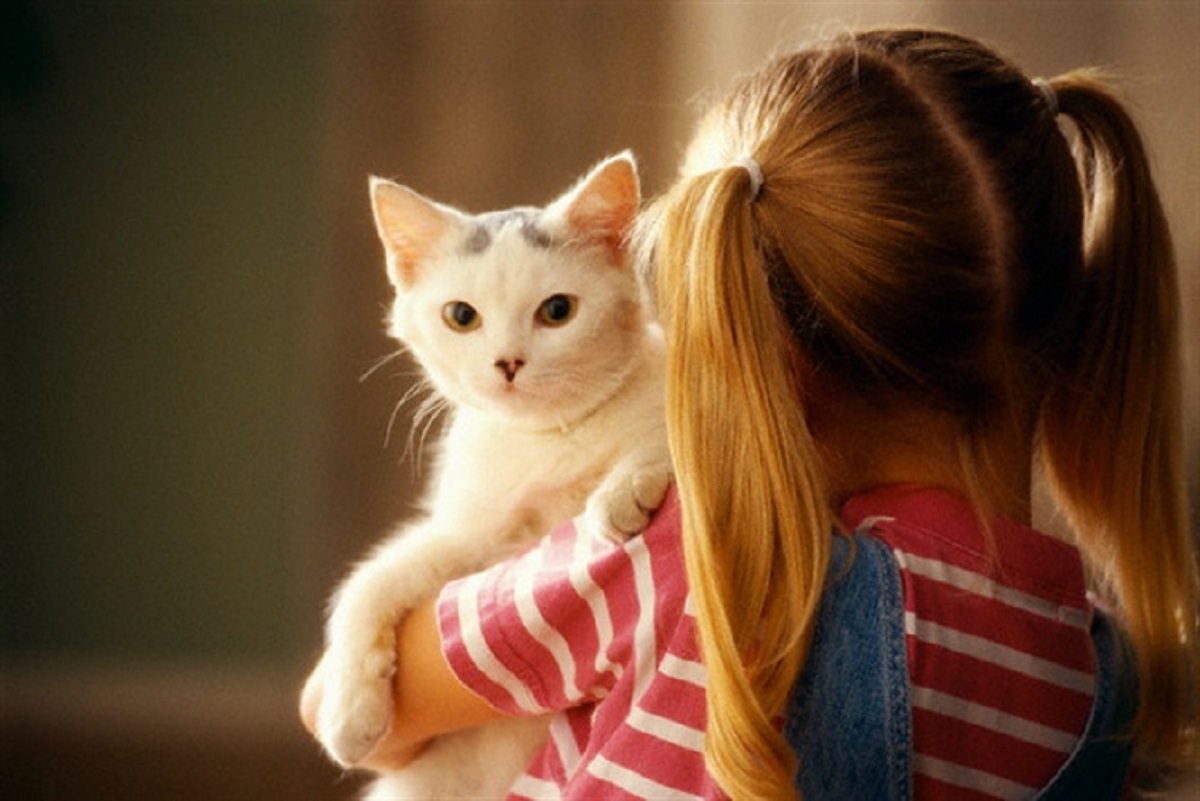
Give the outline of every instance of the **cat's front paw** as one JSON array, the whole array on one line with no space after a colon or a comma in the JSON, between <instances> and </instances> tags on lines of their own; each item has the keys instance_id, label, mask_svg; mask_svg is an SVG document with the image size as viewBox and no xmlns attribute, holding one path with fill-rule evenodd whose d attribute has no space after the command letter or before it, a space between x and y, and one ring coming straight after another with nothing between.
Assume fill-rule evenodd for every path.
<instances>
[{"instance_id":1,"label":"cat's front paw","mask_svg":"<svg viewBox=\"0 0 1200 801\"><path fill-rule=\"evenodd\" d=\"M614 470L589 497L582 522L586 535L620 544L647 527L651 516L661 505L673 475L669 467L656 465L629 470Z\"/></svg>"},{"instance_id":2,"label":"cat's front paw","mask_svg":"<svg viewBox=\"0 0 1200 801\"><path fill-rule=\"evenodd\" d=\"M390 722L393 707L392 682L395 670L395 651L394 628L387 626L379 631L374 641L365 650L349 649L354 652L330 650L320 668L324 670L323 690L316 723L318 739L333 759L344 767L351 767L359 763L369 754L386 732Z\"/></svg>"}]
</instances>

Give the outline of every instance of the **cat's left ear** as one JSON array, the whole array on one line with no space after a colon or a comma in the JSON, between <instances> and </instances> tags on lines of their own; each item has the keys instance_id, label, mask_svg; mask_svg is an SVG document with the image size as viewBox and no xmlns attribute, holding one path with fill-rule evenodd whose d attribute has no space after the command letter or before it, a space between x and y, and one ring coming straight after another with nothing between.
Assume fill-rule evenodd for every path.
<instances>
[{"instance_id":1,"label":"cat's left ear","mask_svg":"<svg viewBox=\"0 0 1200 801\"><path fill-rule=\"evenodd\" d=\"M371 201L377 232L388 256L387 260L389 277L398 290L412 285L423 262L431 257L449 233L459 225L457 211L426 198L409 188L379 177L371 177L369 185Z\"/></svg>"},{"instance_id":2,"label":"cat's left ear","mask_svg":"<svg viewBox=\"0 0 1200 801\"><path fill-rule=\"evenodd\" d=\"M624 263L628 244L628 237L636 216L640 202L640 188L635 160L628 150L599 163L572 189L552 203L547 209L547 216L560 221L567 239L604 245L614 265Z\"/></svg>"}]
</instances>

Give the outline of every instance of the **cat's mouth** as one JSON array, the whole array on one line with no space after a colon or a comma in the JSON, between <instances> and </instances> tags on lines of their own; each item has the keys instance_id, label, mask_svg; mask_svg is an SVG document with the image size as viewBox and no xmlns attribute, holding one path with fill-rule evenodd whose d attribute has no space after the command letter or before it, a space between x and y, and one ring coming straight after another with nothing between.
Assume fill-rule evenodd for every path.
<instances>
[{"instance_id":1,"label":"cat's mouth","mask_svg":"<svg viewBox=\"0 0 1200 801\"><path fill-rule=\"evenodd\" d=\"M520 376L509 382L502 376L497 380L488 383L483 400L485 405L490 405L508 415L515 415L520 418L539 417L546 412L545 406L547 401L552 399L548 395L545 387L525 376ZM553 400L551 405L558 406L557 402Z\"/></svg>"},{"instance_id":2,"label":"cat's mouth","mask_svg":"<svg viewBox=\"0 0 1200 801\"><path fill-rule=\"evenodd\" d=\"M514 377L511 381L502 376L500 376L495 380L488 382L485 392L486 397L497 402L510 403L526 397L528 393L527 382Z\"/></svg>"}]
</instances>

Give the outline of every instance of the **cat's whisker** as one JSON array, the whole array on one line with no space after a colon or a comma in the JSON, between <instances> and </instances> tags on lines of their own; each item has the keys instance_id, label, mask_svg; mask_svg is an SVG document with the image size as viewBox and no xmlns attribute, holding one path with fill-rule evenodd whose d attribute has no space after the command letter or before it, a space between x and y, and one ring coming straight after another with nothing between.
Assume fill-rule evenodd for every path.
<instances>
[{"instance_id":1,"label":"cat's whisker","mask_svg":"<svg viewBox=\"0 0 1200 801\"><path fill-rule=\"evenodd\" d=\"M419 377L411 384L395 405L390 416L386 431L384 444L385 448L390 446L392 436L396 422L401 410L416 397L423 393L428 392L431 386L430 382L425 378ZM406 458L411 448L412 440L411 429L410 433L403 458ZM421 414L420 405L413 415L414 427Z\"/></svg>"},{"instance_id":2,"label":"cat's whisker","mask_svg":"<svg viewBox=\"0 0 1200 801\"><path fill-rule=\"evenodd\" d=\"M388 423L385 431L384 444L385 451L390 446L392 435L394 429L395 423L400 411L405 406L405 401L403 398L396 403L389 417Z\"/></svg>"},{"instance_id":3,"label":"cat's whisker","mask_svg":"<svg viewBox=\"0 0 1200 801\"><path fill-rule=\"evenodd\" d=\"M362 383L366 381L384 366L407 353L407 349L402 347L395 351L380 358L359 377L358 382Z\"/></svg>"},{"instance_id":4,"label":"cat's whisker","mask_svg":"<svg viewBox=\"0 0 1200 801\"><path fill-rule=\"evenodd\" d=\"M393 430L401 409L406 405L413 396L426 388L428 384L419 371L407 371L407 376L417 379L406 391L394 407L389 418L384 439L384 445L385 449L390 446ZM407 347L401 347L391 353L384 356L379 359L359 377L359 382L362 383L369 379L383 367L391 363L408 352Z\"/></svg>"},{"instance_id":5,"label":"cat's whisker","mask_svg":"<svg viewBox=\"0 0 1200 801\"><path fill-rule=\"evenodd\" d=\"M423 376L417 375L417 379L406 391L400 400L399 405L404 405L408 403L414 398L424 393L429 393L432 387L431 382ZM421 405L427 402L428 398L422 400ZM419 415L419 408L418 412L414 414L414 418Z\"/></svg>"},{"instance_id":6,"label":"cat's whisker","mask_svg":"<svg viewBox=\"0 0 1200 801\"><path fill-rule=\"evenodd\" d=\"M415 412L406 447L406 456L414 451L414 438L416 456L415 465L417 472L421 471L423 458L426 451L425 443L438 418L451 406L450 402L435 393L430 393L422 402L420 406ZM419 436L416 434L419 428Z\"/></svg>"}]
</instances>

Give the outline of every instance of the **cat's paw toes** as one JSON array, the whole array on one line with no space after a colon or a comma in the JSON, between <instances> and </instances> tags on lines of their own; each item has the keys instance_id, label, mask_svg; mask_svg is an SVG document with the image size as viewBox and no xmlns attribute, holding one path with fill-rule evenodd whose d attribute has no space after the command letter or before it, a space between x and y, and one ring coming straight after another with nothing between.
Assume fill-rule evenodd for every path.
<instances>
[{"instance_id":1,"label":"cat's paw toes","mask_svg":"<svg viewBox=\"0 0 1200 801\"><path fill-rule=\"evenodd\" d=\"M394 663L390 653L374 651L348 670L332 670L328 676L317 719L318 737L330 756L343 767L351 767L359 763L369 754L386 732L390 723L392 708L391 682L394 671Z\"/></svg>"},{"instance_id":2,"label":"cat's paw toes","mask_svg":"<svg viewBox=\"0 0 1200 801\"><path fill-rule=\"evenodd\" d=\"M390 699L373 697L366 693L360 693L352 697L343 699L339 708L326 714L319 724L320 737L327 751L336 762L344 767L352 767L360 763L373 749L386 732L390 719L390 712L386 706Z\"/></svg>"},{"instance_id":3,"label":"cat's paw toes","mask_svg":"<svg viewBox=\"0 0 1200 801\"><path fill-rule=\"evenodd\" d=\"M671 480L671 471L664 469L647 469L620 476L610 477L589 499L583 520L585 531L589 536L617 543L621 543L644 530L648 524L651 516L661 504Z\"/></svg>"},{"instance_id":4,"label":"cat's paw toes","mask_svg":"<svg viewBox=\"0 0 1200 801\"><path fill-rule=\"evenodd\" d=\"M607 509L603 509L601 504L589 502L588 506L583 516L577 522L586 537L599 541L619 544L624 542L632 535L626 533L613 523Z\"/></svg>"},{"instance_id":5,"label":"cat's paw toes","mask_svg":"<svg viewBox=\"0 0 1200 801\"><path fill-rule=\"evenodd\" d=\"M644 470L635 474L632 481L633 493L638 507L646 511L646 515L651 515L661 507L674 476L673 471L668 465Z\"/></svg>"}]
</instances>

